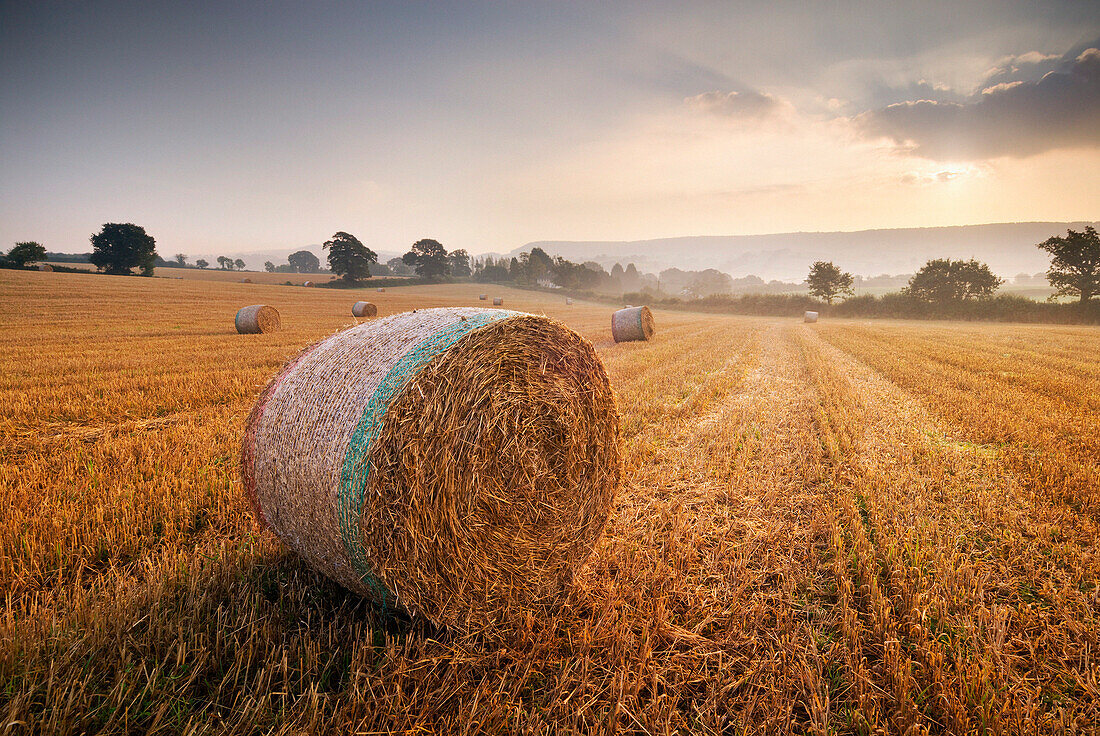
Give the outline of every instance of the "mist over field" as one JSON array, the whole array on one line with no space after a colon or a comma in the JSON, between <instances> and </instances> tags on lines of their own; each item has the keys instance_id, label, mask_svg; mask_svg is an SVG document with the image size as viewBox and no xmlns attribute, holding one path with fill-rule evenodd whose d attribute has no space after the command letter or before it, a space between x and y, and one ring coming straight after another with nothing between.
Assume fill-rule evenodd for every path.
<instances>
[{"instance_id":1,"label":"mist over field","mask_svg":"<svg viewBox=\"0 0 1100 736\"><path fill-rule=\"evenodd\" d=\"M488 254L515 257L536 247L576 262L593 261L609 270L616 264L634 263L639 270L655 273L671 267L686 270L718 269L736 278L753 274L767 281L801 282L805 278L807 265L818 260L836 260L852 272L865 277L911 273L931 258L977 258L989 264L994 272L1009 278L1021 273L1035 274L1049 267L1049 260L1034 244L1071 229L1100 226L1100 222L1078 222L1010 223L932 228L911 228L841 232L784 233L734 236L694 236L632 241L573 241L541 240L529 242L502 253ZM275 250L229 251L224 255L243 258L254 271L266 261L282 262L299 247ZM400 256L402 252L381 250L378 257L381 262ZM320 245L302 245L319 256L324 254ZM213 260L219 253L198 253L192 257Z\"/></svg>"}]
</instances>

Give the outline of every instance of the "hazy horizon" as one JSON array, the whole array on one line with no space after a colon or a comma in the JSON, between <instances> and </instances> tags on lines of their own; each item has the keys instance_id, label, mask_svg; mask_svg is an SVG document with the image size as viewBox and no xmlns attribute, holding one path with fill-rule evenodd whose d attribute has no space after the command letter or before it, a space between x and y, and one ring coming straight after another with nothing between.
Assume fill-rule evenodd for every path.
<instances>
[{"instance_id":1,"label":"hazy horizon","mask_svg":"<svg viewBox=\"0 0 1100 736\"><path fill-rule=\"evenodd\" d=\"M1027 222L1092 221L1100 212L1100 10L1086 3L926 3L903 9L847 2L826 15L794 4L571 5L268 3L260 5L47 2L0 8L0 250L34 239L53 252L85 252L89 236L107 221L136 222L156 238L160 255L297 249L349 230L375 251L398 252L424 236L473 253L506 252L532 241L629 241L702 235L729 236Z\"/></svg>"}]
</instances>

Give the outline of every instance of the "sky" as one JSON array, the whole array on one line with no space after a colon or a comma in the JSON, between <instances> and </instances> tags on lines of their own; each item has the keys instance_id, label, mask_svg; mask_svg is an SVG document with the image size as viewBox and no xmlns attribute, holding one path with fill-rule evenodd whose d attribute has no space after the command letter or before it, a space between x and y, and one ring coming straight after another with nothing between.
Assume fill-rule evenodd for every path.
<instances>
[{"instance_id":1,"label":"sky","mask_svg":"<svg viewBox=\"0 0 1100 736\"><path fill-rule=\"evenodd\" d=\"M628 240L664 237L1100 219L1100 2L729 2L715 3L463 2L12 2L0 0L0 250L30 239L58 252L88 252L88 238L106 222L135 222L156 238L161 255L294 249L348 230L376 251L401 252L425 236L471 252L506 251L533 240Z\"/></svg>"}]
</instances>

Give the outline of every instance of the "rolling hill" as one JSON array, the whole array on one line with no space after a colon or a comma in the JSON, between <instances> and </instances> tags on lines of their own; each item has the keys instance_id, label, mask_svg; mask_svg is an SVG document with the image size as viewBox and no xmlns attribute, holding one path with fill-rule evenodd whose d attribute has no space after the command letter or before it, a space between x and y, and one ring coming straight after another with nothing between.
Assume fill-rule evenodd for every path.
<instances>
[{"instance_id":1,"label":"rolling hill","mask_svg":"<svg viewBox=\"0 0 1100 736\"><path fill-rule=\"evenodd\" d=\"M642 271L655 272L672 266L684 269L716 268L737 277L752 274L768 279L801 280L815 260L831 260L844 269L860 275L912 273L930 258L976 258L989 264L996 273L1006 276L1045 271L1050 263L1047 255L1034 246L1052 235L1064 235L1068 227L1077 230L1100 222L1077 222L1006 223L947 227L866 230L851 232L806 232L734 236L700 236L631 241L536 241L517 248L511 256L539 246L551 254L580 262L594 260L607 267L632 262Z\"/></svg>"}]
</instances>

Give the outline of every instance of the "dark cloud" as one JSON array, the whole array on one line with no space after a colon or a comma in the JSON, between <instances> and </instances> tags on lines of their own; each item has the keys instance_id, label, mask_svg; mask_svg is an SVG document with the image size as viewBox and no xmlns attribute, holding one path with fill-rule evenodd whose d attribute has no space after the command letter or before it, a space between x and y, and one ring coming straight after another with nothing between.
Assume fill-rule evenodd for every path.
<instances>
[{"instance_id":1,"label":"dark cloud","mask_svg":"<svg viewBox=\"0 0 1100 736\"><path fill-rule=\"evenodd\" d=\"M1035 80L1015 78L1033 71L1033 67L1048 61L1036 54L1017 57L1016 62L994 70L980 90L963 102L949 102L925 99L902 102L861 114L854 122L867 137L885 137L921 156L936 160L953 159L979 160L1003 156L1024 157L1059 148L1080 147L1100 147L1100 48L1086 49Z\"/></svg>"},{"instance_id":2,"label":"dark cloud","mask_svg":"<svg viewBox=\"0 0 1100 736\"><path fill-rule=\"evenodd\" d=\"M736 91L725 93L717 91L709 92L690 97L685 100L688 106L704 112L740 120L762 120L779 112L783 104L775 97L766 93L750 91Z\"/></svg>"}]
</instances>

